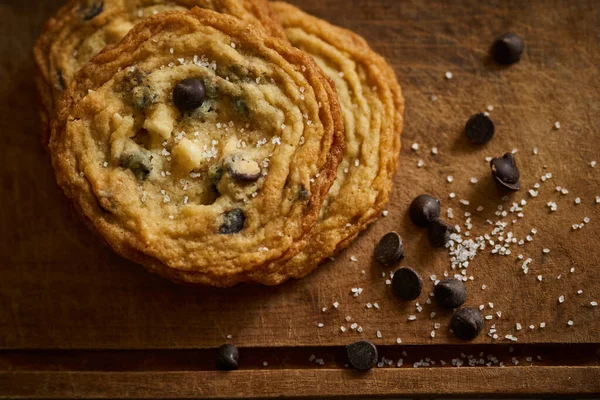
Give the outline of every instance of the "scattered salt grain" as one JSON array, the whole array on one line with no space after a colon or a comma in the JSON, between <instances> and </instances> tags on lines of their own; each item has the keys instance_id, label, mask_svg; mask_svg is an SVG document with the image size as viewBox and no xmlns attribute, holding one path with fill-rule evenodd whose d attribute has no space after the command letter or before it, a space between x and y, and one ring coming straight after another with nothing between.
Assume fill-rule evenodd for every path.
<instances>
[{"instance_id":1,"label":"scattered salt grain","mask_svg":"<svg viewBox=\"0 0 600 400\"><path fill-rule=\"evenodd\" d=\"M452 72L448 71L445 74L445 78L449 80L453 78L453 76Z\"/></svg>"}]
</instances>

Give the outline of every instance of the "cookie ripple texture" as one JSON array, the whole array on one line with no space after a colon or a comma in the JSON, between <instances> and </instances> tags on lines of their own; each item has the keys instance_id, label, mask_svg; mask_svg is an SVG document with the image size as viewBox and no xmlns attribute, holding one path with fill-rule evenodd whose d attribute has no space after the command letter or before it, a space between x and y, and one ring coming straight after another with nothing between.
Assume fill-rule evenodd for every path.
<instances>
[{"instance_id":1,"label":"cookie ripple texture","mask_svg":"<svg viewBox=\"0 0 600 400\"><path fill-rule=\"evenodd\" d=\"M278 270L275 278L269 265L283 263L302 250L335 176L344 148L344 127L334 85L310 57L279 39L269 37L236 18L197 8L189 12L166 12L148 18L136 26L119 44L105 49L80 70L59 103L49 146L58 183L86 221L116 252L173 281L227 287L243 281L273 284L283 281ZM205 91L203 104L192 111L180 112L171 100L175 85L188 77L202 80ZM260 177L250 176L260 169Z\"/></svg>"},{"instance_id":2,"label":"cookie ripple texture","mask_svg":"<svg viewBox=\"0 0 600 400\"><path fill-rule=\"evenodd\" d=\"M285 38L281 27L272 16L272 12L266 0L71 0L57 12L55 16L48 20L34 48L34 56L37 66L36 81L40 102L40 112L44 128L42 132L44 144L47 144L51 119L54 115L56 103L78 70L107 45L116 43L122 39L133 26L145 18L160 12L177 10L184 11L195 7L199 7L234 16L263 29L269 34L276 37Z\"/></svg>"},{"instance_id":3,"label":"cookie ripple texture","mask_svg":"<svg viewBox=\"0 0 600 400\"><path fill-rule=\"evenodd\" d=\"M291 44L311 55L324 72L335 82L342 111L345 128L345 150L342 162L338 166L336 179L325 200L317 226L313 230L309 243L302 252L279 268L279 278L274 271L274 279L302 278L328 257L349 245L355 237L380 215L387 202L392 187L400 149L400 136L403 129L404 100L394 72L382 57L373 51L362 37L309 15L286 3L275 2L272 7L279 19Z\"/></svg>"}]
</instances>

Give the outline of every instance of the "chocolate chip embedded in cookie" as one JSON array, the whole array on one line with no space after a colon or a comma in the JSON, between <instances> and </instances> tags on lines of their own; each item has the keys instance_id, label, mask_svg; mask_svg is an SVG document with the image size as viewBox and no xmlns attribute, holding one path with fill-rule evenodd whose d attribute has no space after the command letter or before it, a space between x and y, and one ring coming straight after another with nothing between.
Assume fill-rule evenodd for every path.
<instances>
[{"instance_id":1,"label":"chocolate chip embedded in cookie","mask_svg":"<svg viewBox=\"0 0 600 400\"><path fill-rule=\"evenodd\" d=\"M44 130L44 142L47 143L49 131L49 120L54 117L56 102L80 68L107 45L116 43L123 38L132 27L146 17L165 11L184 11L195 7L199 7L235 16L262 29L271 35L285 39L282 28L271 16L272 12L266 0L72 0L62 7L54 17L47 21L43 32L37 41L34 51L38 72L36 81L42 104L42 117L46 126ZM141 96L144 101L149 99Z\"/></svg>"},{"instance_id":2,"label":"chocolate chip embedded in cookie","mask_svg":"<svg viewBox=\"0 0 600 400\"><path fill-rule=\"evenodd\" d=\"M134 28L118 45L107 48L82 68L59 103L58 121L53 127L50 149L59 184L81 213L118 253L174 281L222 286L245 282L274 283L268 265L285 262L303 249L333 180L343 151L343 128L341 112L332 83L308 56L283 41L266 36L236 18L196 8L189 12L169 12L150 17Z\"/></svg>"},{"instance_id":3,"label":"chocolate chip embedded in cookie","mask_svg":"<svg viewBox=\"0 0 600 400\"><path fill-rule=\"evenodd\" d=\"M318 224L313 231L309 244L305 250L284 266L278 265L270 266L274 271L281 270L279 281L291 275L298 278L307 274L330 255L349 245L356 236L380 215L388 199L397 165L403 121L404 101L393 70L382 57L373 51L362 37L307 14L288 4L276 1L272 6L285 30L289 42L312 56L316 62L335 83L344 118L346 135L346 147L343 160L338 168L336 181L327 195ZM310 123L311 117L304 118Z\"/></svg>"}]
</instances>

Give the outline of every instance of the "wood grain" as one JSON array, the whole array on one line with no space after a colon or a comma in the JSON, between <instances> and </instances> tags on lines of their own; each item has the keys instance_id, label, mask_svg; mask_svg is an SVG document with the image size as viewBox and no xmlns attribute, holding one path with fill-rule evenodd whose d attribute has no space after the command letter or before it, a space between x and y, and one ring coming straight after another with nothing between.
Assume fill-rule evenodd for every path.
<instances>
[{"instance_id":1,"label":"wood grain","mask_svg":"<svg viewBox=\"0 0 600 400\"><path fill-rule=\"evenodd\" d=\"M234 398L241 397L258 398L267 393L274 397L313 398L324 394L346 398L362 393L378 396L425 396L446 395L450 393L473 396L482 394L529 395L593 394L600 392L600 368L562 367L543 367L537 368L516 367L491 370L483 368L451 369L378 369L365 374L347 370L277 370L217 372L155 372L103 373L69 372L0 372L0 398L75 398L79 397L94 398Z\"/></svg>"},{"instance_id":2,"label":"wood grain","mask_svg":"<svg viewBox=\"0 0 600 400\"><path fill-rule=\"evenodd\" d=\"M0 258L3 262L0 283L0 349L199 349L216 347L229 339L243 348L281 348L315 346L341 346L362 337L381 345L393 345L400 336L404 344L432 346L459 343L448 330L450 314L424 303L433 284L428 277L450 271L447 251L430 249L425 233L408 222L406 212L412 197L425 192L441 197L444 216L449 206L455 211L452 221L464 227L464 211L473 213L473 236L491 231L485 219L499 220L494 214L499 204L508 209L512 201L527 199L523 218L508 216L509 227L520 239L537 227L534 240L505 257L489 254L490 247L471 261L468 306L494 303L494 310L486 306L486 331L495 323L499 340L481 334L472 344L495 346L510 343L503 335L517 335L519 344L566 343L600 343L600 307L590 307L590 301L600 301L600 206L593 202L600 193L600 166L592 169L589 162L600 159L600 8L595 0L480 1L298 0L292 2L311 13L362 34L394 67L408 103L402 153L388 214L365 232L349 249L305 279L273 288L242 286L226 290L184 287L169 283L120 258L102 245L73 214L55 182L39 138L40 124L36 113L31 48L43 22L63 1L6 0L0 3L0 82L0 129L4 135L0 170ZM257 371L227 375L257 396L280 395L420 394L537 393L600 392L597 367L541 367L531 368L460 369L446 372L378 370L358 380L349 371ZM164 397L188 397L200 392L210 396L236 396L235 387L219 373L66 373L29 371L0 373L0 392L13 397L110 396L137 396L156 397L162 380L168 378ZM416 268L426 278L426 291L419 300L424 310L416 313L415 304L395 300L381 273L390 273L372 261L372 251L380 236L393 229L404 237L406 257L401 264ZM524 189L504 202L491 183L486 156L499 156L515 147ZM522 62L507 68L497 67L487 59L487 49L496 36L509 30L521 34L527 45ZM464 140L462 130L469 115L485 110L491 104L497 134L487 146L473 147ZM365 329L362 334L339 331L348 315ZM525 193L549 171L554 178L542 184L537 199ZM529 275L522 274L517 254L532 258ZM570 230L586 216L592 219L582 230ZM559 210L550 214L546 202L555 200ZM434 339L429 336L435 322L442 324ZM351 296L352 287L364 288L358 299ZM557 184L569 190L567 196L555 192ZM380 304L379 310L365 308L367 302ZM410 313L418 316L415 322L406 322ZM451 81L443 78L446 71L454 73ZM410 150L412 143L420 143L419 151ZM471 201L469 206L460 205L459 198ZM102 386L111 379L121 384ZM561 294L567 299L561 305L557 300ZM304 385L296 392L294 381ZM430 155L434 145L440 154ZM560 120L561 129L552 128Z\"/></svg>"}]
</instances>

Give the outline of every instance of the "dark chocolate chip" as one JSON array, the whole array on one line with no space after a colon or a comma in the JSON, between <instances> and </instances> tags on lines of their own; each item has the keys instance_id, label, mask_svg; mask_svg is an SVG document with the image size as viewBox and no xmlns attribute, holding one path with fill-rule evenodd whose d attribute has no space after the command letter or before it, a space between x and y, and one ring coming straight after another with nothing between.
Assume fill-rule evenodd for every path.
<instances>
[{"instance_id":1,"label":"dark chocolate chip","mask_svg":"<svg viewBox=\"0 0 600 400\"><path fill-rule=\"evenodd\" d=\"M103 12L104 8L104 2L102 1L95 1L87 7L83 9L83 20L88 21L94 18Z\"/></svg>"},{"instance_id":2,"label":"dark chocolate chip","mask_svg":"<svg viewBox=\"0 0 600 400\"><path fill-rule=\"evenodd\" d=\"M158 99L158 95L154 92L147 86L138 86L133 88L131 93L132 95L132 99L134 107L140 109L144 109L155 103Z\"/></svg>"},{"instance_id":3,"label":"dark chocolate chip","mask_svg":"<svg viewBox=\"0 0 600 400\"><path fill-rule=\"evenodd\" d=\"M514 157L512 153L506 153L503 157L497 158L493 158L490 162L490 166L492 171L492 175L495 181L504 187L510 190L515 191L519 190L521 186L519 182L520 174Z\"/></svg>"},{"instance_id":4,"label":"dark chocolate chip","mask_svg":"<svg viewBox=\"0 0 600 400\"><path fill-rule=\"evenodd\" d=\"M505 33L496 39L493 44L491 50L492 56L497 63L506 65L515 63L519 61L522 55L524 48L524 43L521 37L513 33Z\"/></svg>"},{"instance_id":5,"label":"dark chocolate chip","mask_svg":"<svg viewBox=\"0 0 600 400\"><path fill-rule=\"evenodd\" d=\"M205 95L205 88L202 80L195 78L186 78L179 82L175 87L173 93L173 100L176 107L183 112L192 110L202 105Z\"/></svg>"},{"instance_id":6,"label":"dark chocolate chip","mask_svg":"<svg viewBox=\"0 0 600 400\"><path fill-rule=\"evenodd\" d=\"M422 291L423 283L422 278L413 268L403 267L394 272L392 280L392 289L397 296L405 300L413 300L419 297Z\"/></svg>"},{"instance_id":7,"label":"dark chocolate chip","mask_svg":"<svg viewBox=\"0 0 600 400\"><path fill-rule=\"evenodd\" d=\"M240 232L243 229L246 218L244 212L240 209L234 209L224 214L223 222L219 230L219 234L232 234Z\"/></svg>"},{"instance_id":8,"label":"dark chocolate chip","mask_svg":"<svg viewBox=\"0 0 600 400\"><path fill-rule=\"evenodd\" d=\"M151 165L152 156L141 151L136 153L124 154L120 157L119 161L119 165L123 168L131 170L138 180L145 180L149 175L152 170L152 163Z\"/></svg>"},{"instance_id":9,"label":"dark chocolate chip","mask_svg":"<svg viewBox=\"0 0 600 400\"><path fill-rule=\"evenodd\" d=\"M238 368L239 358L239 351L237 347L232 344L224 344L216 350L215 360L216 368L220 370L234 370Z\"/></svg>"},{"instance_id":10,"label":"dark chocolate chip","mask_svg":"<svg viewBox=\"0 0 600 400\"><path fill-rule=\"evenodd\" d=\"M472 143L479 144L484 144L490 141L494 135L495 129L494 125L492 121L489 117L482 113L478 113L470 117L467 122L465 126L465 133L467 137Z\"/></svg>"},{"instance_id":11,"label":"dark chocolate chip","mask_svg":"<svg viewBox=\"0 0 600 400\"><path fill-rule=\"evenodd\" d=\"M362 340L353 343L346 346L346 350L349 362L356 369L362 371L366 371L372 368L377 363L378 357L377 347L372 343L366 340Z\"/></svg>"},{"instance_id":12,"label":"dark chocolate chip","mask_svg":"<svg viewBox=\"0 0 600 400\"><path fill-rule=\"evenodd\" d=\"M452 316L451 326L454 333L459 339L468 340L472 340L480 333L483 328L484 322L483 317L477 309L471 308L461 308Z\"/></svg>"},{"instance_id":13,"label":"dark chocolate chip","mask_svg":"<svg viewBox=\"0 0 600 400\"><path fill-rule=\"evenodd\" d=\"M427 194L423 194L415 198L412 202L409 209L409 214L412 221L418 226L425 227L433 220L439 218L440 212L440 200Z\"/></svg>"},{"instance_id":14,"label":"dark chocolate chip","mask_svg":"<svg viewBox=\"0 0 600 400\"><path fill-rule=\"evenodd\" d=\"M232 177L236 180L244 182L253 182L259 179L261 175L261 169L258 163L254 160L245 158L241 156L236 155L228 158L225 164Z\"/></svg>"},{"instance_id":15,"label":"dark chocolate chip","mask_svg":"<svg viewBox=\"0 0 600 400\"><path fill-rule=\"evenodd\" d=\"M447 243L450 238L450 235L455 231L454 227L446 223L442 220L438 218L430 222L428 226L428 237L430 242L433 247L443 247Z\"/></svg>"},{"instance_id":16,"label":"dark chocolate chip","mask_svg":"<svg viewBox=\"0 0 600 400\"><path fill-rule=\"evenodd\" d=\"M443 308L456 308L461 306L466 300L467 293L465 284L461 280L454 278L449 278L441 281L434 287L434 296L439 306Z\"/></svg>"},{"instance_id":17,"label":"dark chocolate chip","mask_svg":"<svg viewBox=\"0 0 600 400\"><path fill-rule=\"evenodd\" d=\"M382 237L379 242L375 250L375 256L378 261L383 264L388 264L393 263L401 259L403 255L403 244L402 239L398 233L394 232L389 232Z\"/></svg>"}]
</instances>

